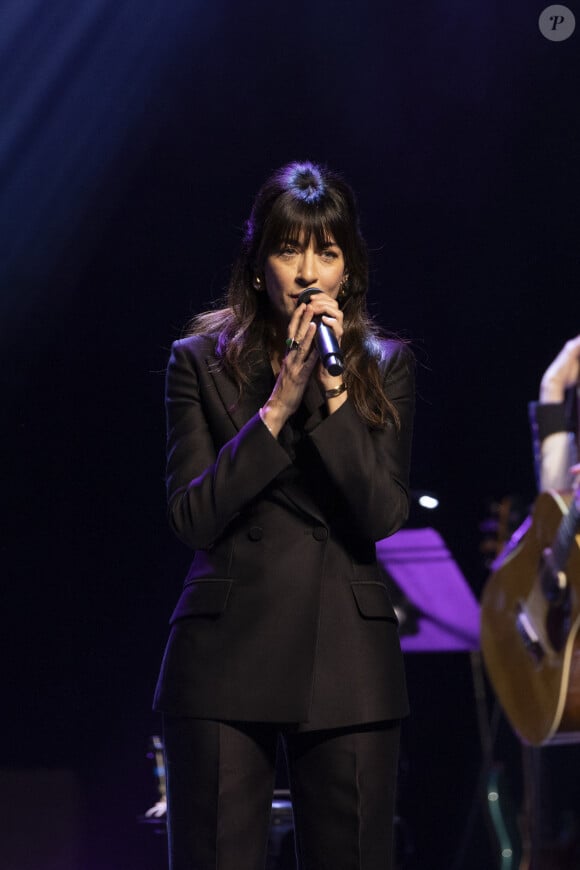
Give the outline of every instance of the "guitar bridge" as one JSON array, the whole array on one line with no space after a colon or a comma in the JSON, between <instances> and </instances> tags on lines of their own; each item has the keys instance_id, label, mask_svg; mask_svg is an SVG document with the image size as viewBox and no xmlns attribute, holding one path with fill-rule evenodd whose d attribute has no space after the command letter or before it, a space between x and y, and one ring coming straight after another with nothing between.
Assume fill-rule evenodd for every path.
<instances>
[{"instance_id":1,"label":"guitar bridge","mask_svg":"<svg viewBox=\"0 0 580 870\"><path fill-rule=\"evenodd\" d=\"M534 660L536 664L540 664L544 656L544 651L539 638L533 627L531 622L521 605L518 605L518 611L516 621L516 627L527 651Z\"/></svg>"}]
</instances>

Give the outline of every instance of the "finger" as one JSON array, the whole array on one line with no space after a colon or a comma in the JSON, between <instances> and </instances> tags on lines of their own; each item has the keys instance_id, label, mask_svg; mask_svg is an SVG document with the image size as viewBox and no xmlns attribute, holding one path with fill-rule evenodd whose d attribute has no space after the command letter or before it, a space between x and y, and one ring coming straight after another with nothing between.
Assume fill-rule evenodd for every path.
<instances>
[{"instance_id":1,"label":"finger","mask_svg":"<svg viewBox=\"0 0 580 870\"><path fill-rule=\"evenodd\" d=\"M300 303L302 304L297 305L290 319L288 326L289 330L293 327L295 332L298 323L299 323L304 313L307 309L307 305L304 303Z\"/></svg>"},{"instance_id":2,"label":"finger","mask_svg":"<svg viewBox=\"0 0 580 870\"><path fill-rule=\"evenodd\" d=\"M312 314L310 313L306 304L302 303L296 308L289 321L287 336L294 339L300 330L301 323L308 323L312 318ZM301 331L305 332L305 326Z\"/></svg>"},{"instance_id":3,"label":"finger","mask_svg":"<svg viewBox=\"0 0 580 870\"><path fill-rule=\"evenodd\" d=\"M300 357L305 358L308 354L313 344L313 341L316 330L316 326L311 320L306 324L301 324L301 330L297 336L298 349L296 347L296 352Z\"/></svg>"},{"instance_id":4,"label":"finger","mask_svg":"<svg viewBox=\"0 0 580 870\"><path fill-rule=\"evenodd\" d=\"M302 355L306 349L307 352L310 342L306 342L306 346L303 346L305 341L308 337L308 328L305 330L300 326L294 334L288 336L285 340L286 351L285 354L285 358L292 354L297 354Z\"/></svg>"},{"instance_id":5,"label":"finger","mask_svg":"<svg viewBox=\"0 0 580 870\"><path fill-rule=\"evenodd\" d=\"M320 316L324 314L328 314L333 316L337 316L341 313L337 301L327 296L320 298L314 297L312 301L309 303L308 307L312 312L314 316Z\"/></svg>"},{"instance_id":6,"label":"finger","mask_svg":"<svg viewBox=\"0 0 580 870\"><path fill-rule=\"evenodd\" d=\"M303 309L297 315L292 317L288 328L288 338L296 342L300 343L306 335L309 325L312 320L312 314L305 305Z\"/></svg>"},{"instance_id":7,"label":"finger","mask_svg":"<svg viewBox=\"0 0 580 870\"><path fill-rule=\"evenodd\" d=\"M324 324L330 327L339 341L343 334L343 327L342 323L339 319L332 316L326 315L322 315L321 320Z\"/></svg>"},{"instance_id":8,"label":"finger","mask_svg":"<svg viewBox=\"0 0 580 870\"><path fill-rule=\"evenodd\" d=\"M289 346L285 359L291 366L295 363L295 368L300 369L310 356L313 345L313 339L316 331L316 327L314 323L310 322L307 326L306 331L302 333L298 333Z\"/></svg>"}]
</instances>

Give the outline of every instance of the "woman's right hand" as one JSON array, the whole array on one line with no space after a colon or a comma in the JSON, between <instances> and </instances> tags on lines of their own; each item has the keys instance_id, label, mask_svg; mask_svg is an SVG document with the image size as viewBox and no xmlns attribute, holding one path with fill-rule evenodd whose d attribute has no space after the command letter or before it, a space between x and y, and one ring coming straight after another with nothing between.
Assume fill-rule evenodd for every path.
<instances>
[{"instance_id":1,"label":"woman's right hand","mask_svg":"<svg viewBox=\"0 0 580 870\"><path fill-rule=\"evenodd\" d=\"M308 382L318 362L318 356L313 344L316 331L316 324L312 322L313 315L309 306L303 303L297 307L290 320L287 333L288 342L293 341L281 362L281 368L271 395L260 411L260 416L272 434L277 437L289 417L296 412L302 400Z\"/></svg>"}]
</instances>

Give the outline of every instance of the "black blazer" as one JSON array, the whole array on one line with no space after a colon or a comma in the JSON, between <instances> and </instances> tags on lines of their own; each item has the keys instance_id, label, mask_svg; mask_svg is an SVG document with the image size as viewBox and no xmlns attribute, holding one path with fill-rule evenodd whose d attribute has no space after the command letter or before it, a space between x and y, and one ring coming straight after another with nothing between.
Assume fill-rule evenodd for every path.
<instances>
[{"instance_id":1,"label":"black blazer","mask_svg":"<svg viewBox=\"0 0 580 870\"><path fill-rule=\"evenodd\" d=\"M311 382L298 415L300 426L285 425L278 441L271 435L257 413L274 385L268 359L257 362L250 387L239 402L236 387L218 366L213 338L197 335L174 343L168 368L166 398L168 429L167 481L170 522L178 536L196 552L171 621L171 630L155 694L154 709L180 715L219 719L297 723L304 730L339 726L399 717L407 713L407 699L396 617L376 562L375 542L395 532L408 516L408 475L414 398L414 359L405 345L392 341L382 342L382 367L386 392L399 411L402 426L373 430L361 421L349 400L329 416L318 384Z\"/></svg>"}]
</instances>

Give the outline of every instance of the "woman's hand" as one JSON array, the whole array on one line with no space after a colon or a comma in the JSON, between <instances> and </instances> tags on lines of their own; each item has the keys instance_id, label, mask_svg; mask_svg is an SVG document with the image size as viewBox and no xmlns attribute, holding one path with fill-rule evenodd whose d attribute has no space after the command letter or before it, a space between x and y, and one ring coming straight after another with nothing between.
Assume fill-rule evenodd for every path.
<instances>
[{"instance_id":1,"label":"woman's hand","mask_svg":"<svg viewBox=\"0 0 580 870\"><path fill-rule=\"evenodd\" d=\"M339 307L337 300L323 293L320 293L312 295L307 306L310 312L312 318L319 317L334 333L340 346L343 334L343 313ZM342 376L334 376L329 374L321 362L316 370L316 377L324 391L331 390L341 386L343 382Z\"/></svg>"},{"instance_id":2,"label":"woman's hand","mask_svg":"<svg viewBox=\"0 0 580 870\"><path fill-rule=\"evenodd\" d=\"M296 309L289 323L286 344L288 349L282 361L280 371L272 394L261 410L261 416L272 434L276 437L290 416L295 413L301 402L308 382L314 371L323 391L334 389L342 384L342 378L329 375L319 359L314 343L316 325L312 320L319 316L334 332L340 345L343 332L343 316L335 299L323 293L313 295L309 302L300 304ZM335 410L346 398L344 393L337 398L328 400L330 411Z\"/></svg>"},{"instance_id":3,"label":"woman's hand","mask_svg":"<svg viewBox=\"0 0 580 870\"><path fill-rule=\"evenodd\" d=\"M281 362L281 367L272 394L260 411L260 416L272 434L276 437L288 419L298 408L302 400L307 384L318 361L318 357L314 345L316 326L312 321L312 313L306 303L301 303L296 309L289 322L286 343L287 351Z\"/></svg>"},{"instance_id":4,"label":"woman's hand","mask_svg":"<svg viewBox=\"0 0 580 870\"><path fill-rule=\"evenodd\" d=\"M559 403L563 401L565 390L578 382L580 371L580 335L568 341L543 375L540 388L540 401L544 403Z\"/></svg>"}]
</instances>

